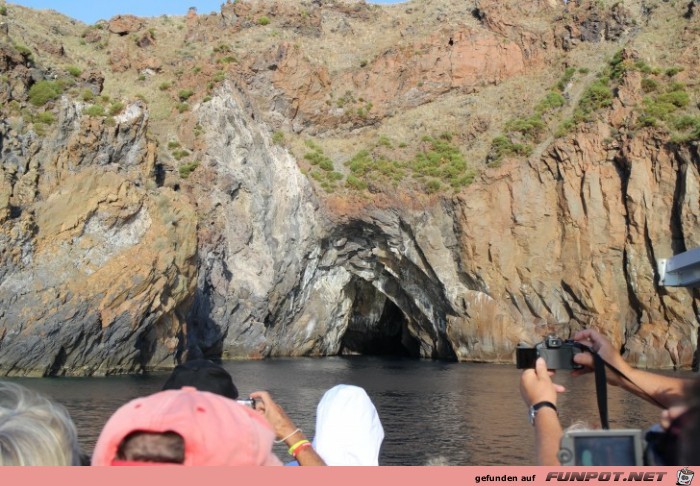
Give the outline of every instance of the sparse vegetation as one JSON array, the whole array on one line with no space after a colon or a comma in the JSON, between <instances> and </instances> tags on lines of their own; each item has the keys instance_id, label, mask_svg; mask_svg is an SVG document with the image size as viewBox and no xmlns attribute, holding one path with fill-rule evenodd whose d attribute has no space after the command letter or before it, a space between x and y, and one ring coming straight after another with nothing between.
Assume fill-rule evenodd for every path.
<instances>
[{"instance_id":1,"label":"sparse vegetation","mask_svg":"<svg viewBox=\"0 0 700 486\"><path fill-rule=\"evenodd\" d=\"M266 16L260 16L262 17L258 18L257 23L262 26L265 26L270 24L271 20Z\"/></svg>"},{"instance_id":2,"label":"sparse vegetation","mask_svg":"<svg viewBox=\"0 0 700 486\"><path fill-rule=\"evenodd\" d=\"M119 114L123 111L125 106L122 102L113 102L109 109L109 115L114 116Z\"/></svg>"},{"instance_id":3,"label":"sparse vegetation","mask_svg":"<svg viewBox=\"0 0 700 486\"><path fill-rule=\"evenodd\" d=\"M105 115L105 111L103 106L99 104L95 104L88 107L84 110L84 114L88 116L95 117L100 117Z\"/></svg>"},{"instance_id":4,"label":"sparse vegetation","mask_svg":"<svg viewBox=\"0 0 700 486\"><path fill-rule=\"evenodd\" d=\"M66 70L70 75L74 77L78 77L82 74L82 70L79 67L71 65L66 68Z\"/></svg>"},{"instance_id":5,"label":"sparse vegetation","mask_svg":"<svg viewBox=\"0 0 700 486\"><path fill-rule=\"evenodd\" d=\"M55 117L52 112L50 112L44 111L46 112L41 112L36 115L35 119L39 122L44 124L49 125L53 124L56 120Z\"/></svg>"},{"instance_id":6,"label":"sparse vegetation","mask_svg":"<svg viewBox=\"0 0 700 486\"><path fill-rule=\"evenodd\" d=\"M162 82L159 86L159 90L161 91L165 91L171 88L172 84L171 83L166 81L167 82Z\"/></svg>"},{"instance_id":7,"label":"sparse vegetation","mask_svg":"<svg viewBox=\"0 0 700 486\"><path fill-rule=\"evenodd\" d=\"M187 101L190 97L194 95L194 91L191 89L183 89L178 92L178 99L182 102Z\"/></svg>"},{"instance_id":8,"label":"sparse vegetation","mask_svg":"<svg viewBox=\"0 0 700 486\"><path fill-rule=\"evenodd\" d=\"M278 130L279 131L275 131L272 135L272 142L276 145L283 145L285 140L285 137L283 132Z\"/></svg>"},{"instance_id":9,"label":"sparse vegetation","mask_svg":"<svg viewBox=\"0 0 700 486\"><path fill-rule=\"evenodd\" d=\"M38 107L43 106L50 101L59 97L63 91L59 82L43 80L33 84L28 93L29 98L29 102L33 105Z\"/></svg>"},{"instance_id":10,"label":"sparse vegetation","mask_svg":"<svg viewBox=\"0 0 700 486\"><path fill-rule=\"evenodd\" d=\"M182 178L187 179L192 172L200 165L198 161L193 162L181 165L178 169L179 174Z\"/></svg>"},{"instance_id":11,"label":"sparse vegetation","mask_svg":"<svg viewBox=\"0 0 700 486\"><path fill-rule=\"evenodd\" d=\"M172 152L172 156L178 161L190 155L190 152L184 149L177 149Z\"/></svg>"},{"instance_id":12,"label":"sparse vegetation","mask_svg":"<svg viewBox=\"0 0 700 486\"><path fill-rule=\"evenodd\" d=\"M8 10L6 6L5 5L1 5L0 8L0 15L5 16L9 15L8 14Z\"/></svg>"},{"instance_id":13,"label":"sparse vegetation","mask_svg":"<svg viewBox=\"0 0 700 486\"><path fill-rule=\"evenodd\" d=\"M176 105L176 108L179 113L183 113L189 110L189 104L184 102Z\"/></svg>"},{"instance_id":14,"label":"sparse vegetation","mask_svg":"<svg viewBox=\"0 0 700 486\"><path fill-rule=\"evenodd\" d=\"M31 50L27 47L23 45L17 44L14 45L15 48L26 60L31 61L33 60L33 54Z\"/></svg>"}]
</instances>

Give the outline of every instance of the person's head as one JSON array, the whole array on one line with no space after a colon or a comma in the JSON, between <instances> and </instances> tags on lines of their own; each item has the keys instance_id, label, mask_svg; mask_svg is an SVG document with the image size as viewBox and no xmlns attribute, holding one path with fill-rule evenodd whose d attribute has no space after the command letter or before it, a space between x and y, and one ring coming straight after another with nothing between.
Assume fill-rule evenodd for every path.
<instances>
[{"instance_id":1,"label":"person's head","mask_svg":"<svg viewBox=\"0 0 700 486\"><path fill-rule=\"evenodd\" d=\"M0 466L65 466L80 465L80 450L75 426L65 408L42 395L17 384L6 382L0 382Z\"/></svg>"},{"instance_id":2,"label":"person's head","mask_svg":"<svg viewBox=\"0 0 700 486\"><path fill-rule=\"evenodd\" d=\"M175 368L163 386L162 390L175 389L179 389L186 386L193 387L201 391L205 391L217 394L234 400L238 398L238 391L233 381L231 376L225 369L209 360L203 359L196 359L176 366Z\"/></svg>"},{"instance_id":3,"label":"person's head","mask_svg":"<svg viewBox=\"0 0 700 486\"><path fill-rule=\"evenodd\" d=\"M272 453L274 433L262 415L234 401L216 394L199 391L190 386L177 390L165 390L149 396L135 399L118 409L107 422L98 439L92 458L92 466L151 464L180 464L188 466L233 466L282 465Z\"/></svg>"},{"instance_id":4,"label":"person's head","mask_svg":"<svg viewBox=\"0 0 700 486\"><path fill-rule=\"evenodd\" d=\"M348 385L337 385L326 392L319 403L317 409L315 437L313 441L314 448L329 466L350 466L354 465L363 466L378 465L378 458L384 433L377 411L366 392L360 387Z\"/></svg>"}]
</instances>

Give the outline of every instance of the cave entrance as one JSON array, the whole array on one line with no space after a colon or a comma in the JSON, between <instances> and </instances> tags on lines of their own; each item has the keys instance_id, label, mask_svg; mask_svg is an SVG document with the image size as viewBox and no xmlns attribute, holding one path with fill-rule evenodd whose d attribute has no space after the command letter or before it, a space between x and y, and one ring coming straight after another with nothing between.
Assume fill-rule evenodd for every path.
<instances>
[{"instance_id":1,"label":"cave entrance","mask_svg":"<svg viewBox=\"0 0 700 486\"><path fill-rule=\"evenodd\" d=\"M382 295L379 300L384 302L379 314L376 300L370 304L375 308L368 312L357 312L363 308L367 311L367 306L360 300L355 302L355 311L349 322L348 327L342 339L339 354L346 355L394 356L401 357L420 358L419 341L411 334L408 328L408 320L405 314L390 300Z\"/></svg>"}]
</instances>

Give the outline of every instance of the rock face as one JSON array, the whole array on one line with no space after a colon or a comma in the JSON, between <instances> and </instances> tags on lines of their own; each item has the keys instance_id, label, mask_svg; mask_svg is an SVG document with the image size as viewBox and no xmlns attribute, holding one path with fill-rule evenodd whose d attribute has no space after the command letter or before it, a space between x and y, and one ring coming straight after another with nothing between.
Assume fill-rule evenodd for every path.
<instances>
[{"instance_id":1,"label":"rock face","mask_svg":"<svg viewBox=\"0 0 700 486\"><path fill-rule=\"evenodd\" d=\"M30 131L24 136L5 121L0 126L2 161L0 187L0 373L26 375L71 374L78 375L136 371L162 366L171 366L183 335L184 315L195 286L196 220L192 208L168 189L148 190L144 187L153 172L154 146L146 138L147 115L139 104L130 105L116 120L114 128L81 113L83 106L64 99L60 103L58 128L42 138Z\"/></svg>"},{"instance_id":2,"label":"rock face","mask_svg":"<svg viewBox=\"0 0 700 486\"><path fill-rule=\"evenodd\" d=\"M634 365L658 368L691 367L698 345L698 291L659 287L655 260L700 245L700 155L696 140L673 141L663 128L636 123L645 96L657 96L671 112L685 103L679 81L692 83L696 76L695 24L678 35L686 47L679 64L689 69L658 72L635 57L620 56L615 91L597 85L605 103L563 137L540 140L529 156L504 160L500 167L484 167L471 185L453 193L417 194L397 184L394 192L358 191L319 192L289 151L279 144L279 135L318 136L349 145L360 138L337 140L367 132L395 114L433 102L463 105L465 143L477 145L493 135L497 114L469 111L479 90L490 90L495 107L501 84L546 68L582 43L605 43L631 34L631 13L620 4L605 11L598 2L476 2L470 18L447 24L447 13L437 8L439 28L416 31L422 26L395 24L409 38L360 62L313 58L286 36L360 36L376 9L364 2L226 2L219 15L201 16L191 9L181 26L183 45L211 42L206 48L191 49L185 60L159 58L179 27L125 37L144 28L147 21L128 16L112 19L108 25L109 51L100 55L112 72L93 65L63 87L46 83L56 75L35 65L30 49L0 44L0 327L0 375L90 375L166 369L189 357L251 358L348 354L388 354L466 361L511 362L517 342L537 343L551 332L565 338L581 328L596 328L606 333ZM160 85L160 117L176 117L177 141L159 146L149 133L149 110L145 103L113 101L108 118L78 99L94 99L117 73L126 79L132 70L145 91L155 72L178 80ZM282 40L248 55L221 33L238 33L273 22L260 41L285 29ZM572 76L584 73L564 63L573 72L549 101L575 108ZM418 111L409 129L420 139L424 111ZM31 88L44 82L46 101L36 104ZM543 108L541 125L555 115ZM405 12L423 7L415 2Z\"/></svg>"}]
</instances>

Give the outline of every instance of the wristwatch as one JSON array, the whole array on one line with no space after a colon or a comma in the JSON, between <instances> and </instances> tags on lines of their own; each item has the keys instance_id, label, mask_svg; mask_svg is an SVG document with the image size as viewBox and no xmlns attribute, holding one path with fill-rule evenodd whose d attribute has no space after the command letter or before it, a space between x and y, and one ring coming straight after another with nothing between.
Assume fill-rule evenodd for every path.
<instances>
[{"instance_id":1,"label":"wristwatch","mask_svg":"<svg viewBox=\"0 0 700 486\"><path fill-rule=\"evenodd\" d=\"M541 401L529 407L529 420L530 424L534 426L535 417L538 410L544 407L552 408L558 415L558 411L555 405L548 401Z\"/></svg>"}]
</instances>

